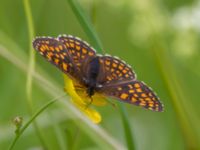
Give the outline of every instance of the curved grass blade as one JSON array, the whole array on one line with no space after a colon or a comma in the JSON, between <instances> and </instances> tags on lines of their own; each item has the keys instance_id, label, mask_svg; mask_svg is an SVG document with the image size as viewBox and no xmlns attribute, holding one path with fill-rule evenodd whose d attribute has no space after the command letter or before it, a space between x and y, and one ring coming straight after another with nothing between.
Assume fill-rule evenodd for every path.
<instances>
[{"instance_id":1,"label":"curved grass blade","mask_svg":"<svg viewBox=\"0 0 200 150\"><path fill-rule=\"evenodd\" d=\"M61 98L62 97L66 96L65 95L61 95L63 96L60 96L51 100L48 102L37 111L33 115L27 122L20 130L18 134L16 134L16 136L12 143L11 144L9 148L9 150L12 150L14 147L16 143L23 133L30 125L32 123L33 123L36 118L37 117L51 105Z\"/></svg>"}]
</instances>

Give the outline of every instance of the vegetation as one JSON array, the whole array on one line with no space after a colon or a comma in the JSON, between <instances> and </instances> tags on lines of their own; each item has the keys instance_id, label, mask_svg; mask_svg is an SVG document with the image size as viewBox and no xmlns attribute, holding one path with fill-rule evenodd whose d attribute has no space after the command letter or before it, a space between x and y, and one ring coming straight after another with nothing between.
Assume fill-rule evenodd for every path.
<instances>
[{"instance_id":1,"label":"vegetation","mask_svg":"<svg viewBox=\"0 0 200 150\"><path fill-rule=\"evenodd\" d=\"M150 1L144 0L133 1L113 0L82 0L64 0L54 1L36 0L32 1L28 0L18 1L6 0L0 0L0 84L0 98L1 102L0 109L0 149L27 149L36 148L52 150L57 149L131 149L144 150L148 149L159 150L165 150L200 149L199 106L200 63L199 40L200 25L198 21L200 3L196 1L162 1L154 0ZM60 34L69 34L80 37L92 45L101 54L108 53L114 56L118 56L130 64L135 71L139 80L144 81L155 90L163 103L165 110L161 113L154 112L114 100L109 100L117 105L113 108L110 104L100 107L94 107L101 115L103 121L99 124L95 124L70 101L70 96L64 93L64 81L62 73L52 65L51 65L35 52L32 47L32 41L35 36L51 36L56 37Z\"/></svg>"}]
</instances>

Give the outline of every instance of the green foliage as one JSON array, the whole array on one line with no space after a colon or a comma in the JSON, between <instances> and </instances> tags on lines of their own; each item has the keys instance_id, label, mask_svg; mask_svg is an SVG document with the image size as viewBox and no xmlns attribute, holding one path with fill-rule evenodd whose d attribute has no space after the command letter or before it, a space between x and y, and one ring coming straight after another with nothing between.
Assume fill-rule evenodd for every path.
<instances>
[{"instance_id":1,"label":"green foliage","mask_svg":"<svg viewBox=\"0 0 200 150\"><path fill-rule=\"evenodd\" d=\"M30 50L31 40L34 34L42 36L56 36L60 34L70 34L78 36L87 41L92 45L100 52L104 52L116 55L125 60L132 66L137 74L139 80L143 80L155 90L164 104L166 110L162 113L157 113L146 110L127 104L123 104L123 110L120 102L113 102L119 104L119 107L113 108L109 106L98 108L102 114L103 120L102 124L98 125L94 125L69 102L68 98L62 98L57 102L37 116L37 126L48 149L124 149L124 147L128 149L137 149L141 150L152 149L156 150L199 149L200 137L199 118L200 110L198 109L199 103L200 66L199 41L199 25L195 21L198 14L199 4L194 1L189 2L185 1L170 1L164 2L156 0L149 1L145 0L135 1L112 0L104 1L99 0L94 2L89 0L80 1L70 0L48 1L40 0L28 1L30 6L29 11L22 1L0 0L0 72L1 92L0 97L1 101L0 110L0 149L7 149L15 137L15 127L12 123L12 119L20 115L23 119L23 123L18 132L23 131L13 149L20 149L37 148L42 147L41 141L32 126L23 126L26 122L32 123L32 119L29 115L29 110L26 103L27 99L27 72L32 81L28 90L32 100L31 105L33 115L50 100L63 94L62 86L63 82L61 72L45 61L36 54L35 71L32 72L30 66L28 66ZM92 24L90 21L89 16L92 16Z\"/></svg>"}]
</instances>

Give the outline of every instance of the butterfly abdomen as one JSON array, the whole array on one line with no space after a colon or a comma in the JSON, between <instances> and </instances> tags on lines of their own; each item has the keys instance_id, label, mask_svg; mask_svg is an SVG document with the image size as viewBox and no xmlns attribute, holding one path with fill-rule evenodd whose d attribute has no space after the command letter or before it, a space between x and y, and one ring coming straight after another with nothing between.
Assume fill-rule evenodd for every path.
<instances>
[{"instance_id":1,"label":"butterfly abdomen","mask_svg":"<svg viewBox=\"0 0 200 150\"><path fill-rule=\"evenodd\" d=\"M96 57L94 58L93 58L89 64L88 76L90 80L92 80L96 81L97 77L99 73L100 64L99 63L99 59L100 58Z\"/></svg>"},{"instance_id":2,"label":"butterfly abdomen","mask_svg":"<svg viewBox=\"0 0 200 150\"><path fill-rule=\"evenodd\" d=\"M87 92L88 96L90 96L94 95L94 93L97 81L97 77L98 77L100 68L99 59L98 57L94 57L90 62L89 65L88 74L87 72L88 76L88 80L87 78L88 83L87 84L87 89L88 87Z\"/></svg>"}]
</instances>

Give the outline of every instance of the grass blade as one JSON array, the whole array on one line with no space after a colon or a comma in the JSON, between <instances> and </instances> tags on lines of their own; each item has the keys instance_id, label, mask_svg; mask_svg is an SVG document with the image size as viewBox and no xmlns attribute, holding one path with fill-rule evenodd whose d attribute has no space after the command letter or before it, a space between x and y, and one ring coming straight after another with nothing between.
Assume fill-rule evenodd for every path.
<instances>
[{"instance_id":1,"label":"grass blade","mask_svg":"<svg viewBox=\"0 0 200 150\"><path fill-rule=\"evenodd\" d=\"M23 1L25 12L28 27L29 37L29 57L28 70L27 75L26 88L27 102L29 110L29 113L31 116L33 112L32 107L33 109L32 94L32 84L33 80L32 82L32 72L34 72L35 60L35 53L32 47L32 40L34 37L34 28L32 16L29 0L23 0ZM40 141L44 148L48 147L47 146L44 139L43 140L42 134L38 126L36 121L34 121L33 124L34 127L37 135Z\"/></svg>"},{"instance_id":2,"label":"grass blade","mask_svg":"<svg viewBox=\"0 0 200 150\"><path fill-rule=\"evenodd\" d=\"M63 96L60 96L48 102L37 111L33 115L21 129L19 133L20 134L17 134L15 138L11 144L9 148L9 150L12 150L14 147L16 143L23 133L30 125L32 123L33 123L36 118L37 117L51 105L61 98L62 97L66 95L61 95Z\"/></svg>"},{"instance_id":3,"label":"grass blade","mask_svg":"<svg viewBox=\"0 0 200 150\"><path fill-rule=\"evenodd\" d=\"M93 45L94 48L98 51L104 52L103 51L103 47L100 41L100 40L97 35L93 28L92 24L91 23L86 15L84 15L84 13L78 2L77 2L74 0L68 0L69 3L71 8L76 16L84 31L89 38L89 39Z\"/></svg>"},{"instance_id":4,"label":"grass blade","mask_svg":"<svg viewBox=\"0 0 200 150\"><path fill-rule=\"evenodd\" d=\"M120 104L120 112L122 119L122 121L124 129L125 136L128 149L131 150L135 150L135 147L133 141L134 140L133 137L129 121L129 119L125 106L124 106Z\"/></svg>"}]
</instances>

